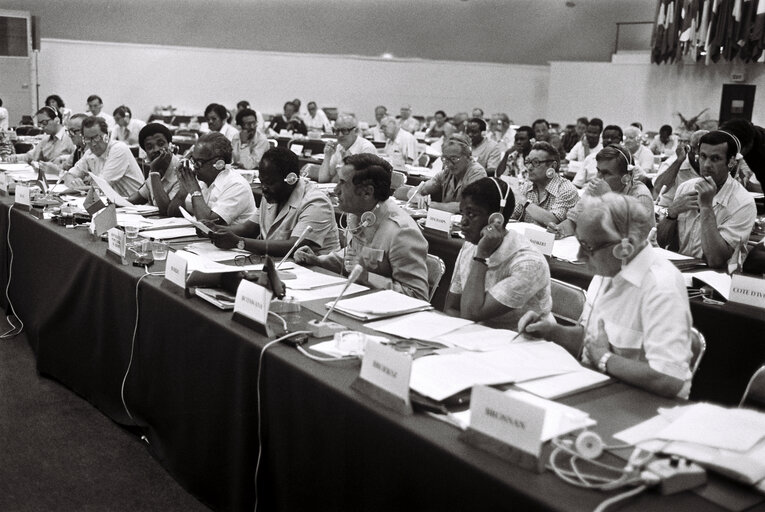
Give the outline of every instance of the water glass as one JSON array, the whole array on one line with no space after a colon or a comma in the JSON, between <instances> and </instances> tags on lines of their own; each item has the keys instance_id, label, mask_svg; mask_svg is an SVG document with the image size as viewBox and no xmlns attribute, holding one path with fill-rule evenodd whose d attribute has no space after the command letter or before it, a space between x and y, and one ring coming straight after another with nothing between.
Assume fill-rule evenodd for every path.
<instances>
[{"instance_id":1,"label":"water glass","mask_svg":"<svg viewBox=\"0 0 765 512\"><path fill-rule=\"evenodd\" d=\"M153 258L157 261L161 261L166 260L168 251L168 244L162 241L157 240L157 241L152 242L152 247L151 249Z\"/></svg>"}]
</instances>

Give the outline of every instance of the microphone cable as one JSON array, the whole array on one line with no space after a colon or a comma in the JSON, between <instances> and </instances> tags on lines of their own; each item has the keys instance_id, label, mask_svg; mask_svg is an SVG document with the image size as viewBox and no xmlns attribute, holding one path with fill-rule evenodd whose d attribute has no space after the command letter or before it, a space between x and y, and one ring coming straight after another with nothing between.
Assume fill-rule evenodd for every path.
<instances>
[{"instance_id":1,"label":"microphone cable","mask_svg":"<svg viewBox=\"0 0 765 512\"><path fill-rule=\"evenodd\" d=\"M5 339L12 338L23 332L24 324L20 317L16 313L9 295L9 291L11 282L14 254L10 239L11 225L11 220L14 203L8 210L8 225L6 239L8 248L10 255L9 259L8 276L5 292L6 297L10 310L11 315L6 315L6 319L12 328L1 335L0 334L0 339ZM13 322L14 317L19 323L19 327Z\"/></svg>"}]
</instances>

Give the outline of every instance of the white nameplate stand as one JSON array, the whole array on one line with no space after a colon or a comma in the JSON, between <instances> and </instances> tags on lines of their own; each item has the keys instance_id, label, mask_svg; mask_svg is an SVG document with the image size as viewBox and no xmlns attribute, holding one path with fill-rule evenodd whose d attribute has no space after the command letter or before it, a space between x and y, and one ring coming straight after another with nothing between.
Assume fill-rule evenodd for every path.
<instances>
[{"instance_id":1,"label":"white nameplate stand","mask_svg":"<svg viewBox=\"0 0 765 512\"><path fill-rule=\"evenodd\" d=\"M94 215L93 213L90 229L93 234L100 237L111 229L117 227L117 220L116 207L113 203L108 206L99 210Z\"/></svg>"},{"instance_id":2,"label":"white nameplate stand","mask_svg":"<svg viewBox=\"0 0 765 512\"><path fill-rule=\"evenodd\" d=\"M3 172L0 172L0 195L8 195L9 192L8 179L7 175Z\"/></svg>"},{"instance_id":3,"label":"white nameplate stand","mask_svg":"<svg viewBox=\"0 0 765 512\"><path fill-rule=\"evenodd\" d=\"M127 248L125 232L117 227L109 229L107 232L108 236L108 251L118 256L123 261L126 257L126 250Z\"/></svg>"},{"instance_id":4,"label":"white nameplate stand","mask_svg":"<svg viewBox=\"0 0 765 512\"><path fill-rule=\"evenodd\" d=\"M303 145L299 144L294 144L290 145L290 150L299 157L303 156L302 155L303 149Z\"/></svg>"},{"instance_id":5,"label":"white nameplate stand","mask_svg":"<svg viewBox=\"0 0 765 512\"><path fill-rule=\"evenodd\" d=\"M165 279L186 291L186 284L188 261L173 251L168 252L165 264Z\"/></svg>"},{"instance_id":6,"label":"white nameplate stand","mask_svg":"<svg viewBox=\"0 0 765 512\"><path fill-rule=\"evenodd\" d=\"M765 279L751 276L747 276L739 274L733 274L732 277L729 301L744 304L763 309L765 309Z\"/></svg>"},{"instance_id":7,"label":"white nameplate stand","mask_svg":"<svg viewBox=\"0 0 765 512\"><path fill-rule=\"evenodd\" d=\"M449 238L450 236L452 214L450 212L433 208L429 208L425 222L425 230L435 235L445 238Z\"/></svg>"},{"instance_id":8,"label":"white nameplate stand","mask_svg":"<svg viewBox=\"0 0 765 512\"><path fill-rule=\"evenodd\" d=\"M272 333L268 326L268 316L270 304L273 295L271 291L264 287L250 281L242 280L238 286L235 301L233 319L236 321L253 329L264 336L271 337Z\"/></svg>"},{"instance_id":9,"label":"white nameplate stand","mask_svg":"<svg viewBox=\"0 0 765 512\"><path fill-rule=\"evenodd\" d=\"M470 426L460 436L461 441L498 456L504 460L539 473L543 473L544 465L541 455L542 435L546 411L542 408L508 396L496 389L477 385L472 388L470 406L471 415Z\"/></svg>"},{"instance_id":10,"label":"white nameplate stand","mask_svg":"<svg viewBox=\"0 0 765 512\"><path fill-rule=\"evenodd\" d=\"M31 207L30 188L26 185L17 184L15 194L15 202L14 204L23 206L27 208L27 209Z\"/></svg>"},{"instance_id":11,"label":"white nameplate stand","mask_svg":"<svg viewBox=\"0 0 765 512\"><path fill-rule=\"evenodd\" d=\"M397 351L392 348L369 340L366 345L359 377L352 383L351 388L371 398L382 405L402 415L411 415L413 412L409 396L410 380L412 359L409 354Z\"/></svg>"},{"instance_id":12,"label":"white nameplate stand","mask_svg":"<svg viewBox=\"0 0 765 512\"><path fill-rule=\"evenodd\" d=\"M531 228L527 228L524 233L525 237L545 255L550 256L552 255L553 247L555 240L555 233L550 233L544 230Z\"/></svg>"}]
</instances>

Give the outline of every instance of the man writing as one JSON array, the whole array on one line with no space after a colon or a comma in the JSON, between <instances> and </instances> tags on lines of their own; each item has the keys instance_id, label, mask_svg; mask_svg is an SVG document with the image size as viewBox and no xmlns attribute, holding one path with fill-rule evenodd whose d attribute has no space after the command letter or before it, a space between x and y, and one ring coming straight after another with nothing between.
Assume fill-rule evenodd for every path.
<instances>
[{"instance_id":1,"label":"man writing","mask_svg":"<svg viewBox=\"0 0 765 512\"><path fill-rule=\"evenodd\" d=\"M53 107L45 106L36 113L38 124L47 136L32 149L26 153L10 156L10 162L38 162L41 168L48 174L58 174L58 167L53 163L61 157L68 158L75 149L75 145L62 124L58 113Z\"/></svg>"}]
</instances>

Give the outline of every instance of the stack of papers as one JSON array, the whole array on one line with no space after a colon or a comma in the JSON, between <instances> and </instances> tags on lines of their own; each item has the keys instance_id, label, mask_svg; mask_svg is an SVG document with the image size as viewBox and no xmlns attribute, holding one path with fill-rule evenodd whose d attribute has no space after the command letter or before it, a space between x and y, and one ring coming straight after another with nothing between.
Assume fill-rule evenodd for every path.
<instances>
[{"instance_id":1,"label":"stack of papers","mask_svg":"<svg viewBox=\"0 0 765 512\"><path fill-rule=\"evenodd\" d=\"M339 301L336 307L337 311L362 321L373 320L415 312L433 309L428 302L401 294L391 290L383 290L353 298ZM327 303L327 308L331 307L331 303Z\"/></svg>"},{"instance_id":2,"label":"stack of papers","mask_svg":"<svg viewBox=\"0 0 765 512\"><path fill-rule=\"evenodd\" d=\"M122 206L116 209L118 213L135 214L144 216L147 215L154 215L159 213L158 207L150 205L131 205L129 206Z\"/></svg>"},{"instance_id":3,"label":"stack of papers","mask_svg":"<svg viewBox=\"0 0 765 512\"><path fill-rule=\"evenodd\" d=\"M177 227L179 228L157 229L142 233L144 237L150 237L159 240L167 240L183 238L198 238L194 227Z\"/></svg>"},{"instance_id":4,"label":"stack of papers","mask_svg":"<svg viewBox=\"0 0 765 512\"><path fill-rule=\"evenodd\" d=\"M228 250L217 248L211 241L202 241L189 244L183 248L187 251L216 262L227 261L232 261L239 255L251 255L248 251L233 249ZM151 231L148 235L153 236Z\"/></svg>"},{"instance_id":5,"label":"stack of papers","mask_svg":"<svg viewBox=\"0 0 765 512\"><path fill-rule=\"evenodd\" d=\"M469 324L444 334L440 334L427 340L431 341L435 341L449 347L456 347L466 350L482 352L501 349L506 347L513 342L523 342L527 340L520 338L516 338L517 333L511 330L491 328L480 324L471 323Z\"/></svg>"},{"instance_id":6,"label":"stack of papers","mask_svg":"<svg viewBox=\"0 0 765 512\"><path fill-rule=\"evenodd\" d=\"M441 313L427 311L423 311L373 322L366 325L371 329L407 339L413 339L429 341L438 341L438 337L474 323L472 321L454 317L447 316Z\"/></svg>"},{"instance_id":7,"label":"stack of papers","mask_svg":"<svg viewBox=\"0 0 765 512\"><path fill-rule=\"evenodd\" d=\"M516 387L543 398L552 399L560 398L597 387L606 384L612 380L605 374L582 367L580 370L568 373L537 379L515 384Z\"/></svg>"}]
</instances>

